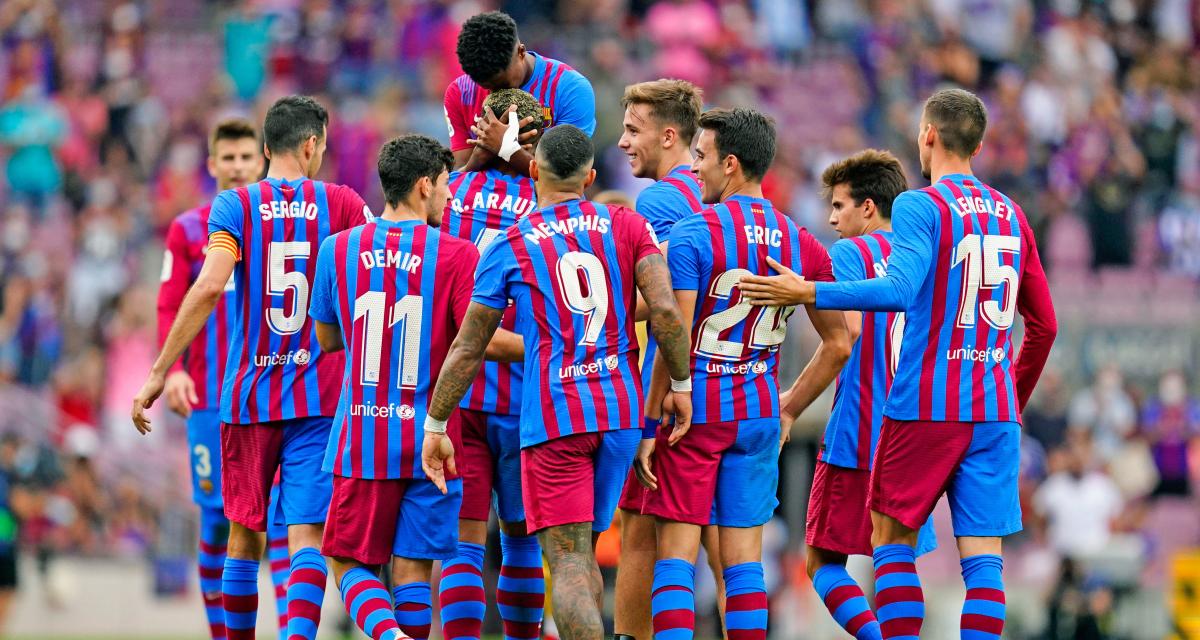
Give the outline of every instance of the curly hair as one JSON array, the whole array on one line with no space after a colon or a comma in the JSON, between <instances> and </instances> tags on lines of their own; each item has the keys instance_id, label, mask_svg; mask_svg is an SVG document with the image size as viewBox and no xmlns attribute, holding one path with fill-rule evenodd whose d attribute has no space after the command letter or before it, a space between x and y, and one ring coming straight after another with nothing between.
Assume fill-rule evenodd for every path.
<instances>
[{"instance_id":1,"label":"curly hair","mask_svg":"<svg viewBox=\"0 0 1200 640\"><path fill-rule=\"evenodd\" d=\"M505 13L495 11L475 15L464 22L458 37L456 51L459 63L464 73L477 83L483 83L493 78L507 68L518 45L519 40L515 21Z\"/></svg>"},{"instance_id":2,"label":"curly hair","mask_svg":"<svg viewBox=\"0 0 1200 640\"><path fill-rule=\"evenodd\" d=\"M485 100L483 106L490 109L500 120L505 120L505 114L511 105L516 105L517 109L516 113L519 121L532 116L535 120L520 129L522 133L532 130L540 130L545 124L542 106L533 95L520 89L503 89L498 91L490 93Z\"/></svg>"}]
</instances>

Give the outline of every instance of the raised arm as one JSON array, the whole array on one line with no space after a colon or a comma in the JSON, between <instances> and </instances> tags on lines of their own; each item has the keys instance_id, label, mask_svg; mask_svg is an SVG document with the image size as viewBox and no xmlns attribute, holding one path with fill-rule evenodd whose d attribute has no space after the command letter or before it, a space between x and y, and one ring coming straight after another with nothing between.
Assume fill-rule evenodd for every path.
<instances>
[{"instance_id":1,"label":"raised arm","mask_svg":"<svg viewBox=\"0 0 1200 640\"><path fill-rule=\"evenodd\" d=\"M1046 276L1041 264L1033 234L1023 213L1018 212L1021 227L1024 268L1018 291L1017 308L1024 322L1024 333L1021 345L1014 364L1014 377L1019 403L1019 409L1023 410L1037 383L1048 357L1057 333L1057 320Z\"/></svg>"}]
</instances>

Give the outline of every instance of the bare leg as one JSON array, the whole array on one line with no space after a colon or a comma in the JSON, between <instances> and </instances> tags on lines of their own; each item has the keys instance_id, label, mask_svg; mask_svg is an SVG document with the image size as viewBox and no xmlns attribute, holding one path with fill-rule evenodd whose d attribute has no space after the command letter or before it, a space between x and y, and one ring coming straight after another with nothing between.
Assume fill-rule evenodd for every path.
<instances>
[{"instance_id":1,"label":"bare leg","mask_svg":"<svg viewBox=\"0 0 1200 640\"><path fill-rule=\"evenodd\" d=\"M594 555L591 522L583 522L550 527L537 533L553 577L552 599L556 624L563 640L603 640L603 621L595 596L595 577L599 570Z\"/></svg>"}]
</instances>

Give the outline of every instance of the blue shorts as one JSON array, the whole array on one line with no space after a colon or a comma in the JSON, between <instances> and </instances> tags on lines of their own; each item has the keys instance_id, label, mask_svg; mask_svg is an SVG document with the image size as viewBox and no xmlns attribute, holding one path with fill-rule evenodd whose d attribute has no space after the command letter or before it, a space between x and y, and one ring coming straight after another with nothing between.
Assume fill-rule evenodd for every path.
<instances>
[{"instance_id":1,"label":"blue shorts","mask_svg":"<svg viewBox=\"0 0 1200 640\"><path fill-rule=\"evenodd\" d=\"M550 527L590 521L594 532L606 531L611 525L623 485L641 439L641 430L631 428L613 431L581 433L552 439L521 450L522 487L526 512L526 529L531 533Z\"/></svg>"},{"instance_id":2,"label":"blue shorts","mask_svg":"<svg viewBox=\"0 0 1200 640\"><path fill-rule=\"evenodd\" d=\"M488 521L489 511L493 506L500 520L512 523L525 521L525 515L521 487L519 416L488 413L465 409L458 409L462 419L462 439L463 449L459 464L463 480L463 499L460 518L481 521Z\"/></svg>"},{"instance_id":3,"label":"blue shorts","mask_svg":"<svg viewBox=\"0 0 1200 640\"><path fill-rule=\"evenodd\" d=\"M779 503L777 497L780 418L762 418L740 421L693 424L688 433L673 447L666 444L673 426L665 424L659 427L652 470L659 481L659 490L647 492L644 513L672 521L703 525L745 528L761 526L770 519Z\"/></svg>"},{"instance_id":4,"label":"blue shorts","mask_svg":"<svg viewBox=\"0 0 1200 640\"><path fill-rule=\"evenodd\" d=\"M955 537L1001 537L1020 531L1022 527L1018 488L1021 427L1017 422L946 422L898 421L884 418L872 473L869 501L871 509L895 519L913 530L920 528L943 493L948 494Z\"/></svg>"},{"instance_id":5,"label":"blue shorts","mask_svg":"<svg viewBox=\"0 0 1200 640\"><path fill-rule=\"evenodd\" d=\"M383 565L393 556L421 560L446 560L457 556L459 506L462 502L462 478L447 481L448 493L444 495L427 479L383 479L377 480L336 476L333 480L333 491L322 543L322 555L337 558L350 558L367 565Z\"/></svg>"},{"instance_id":6,"label":"blue shorts","mask_svg":"<svg viewBox=\"0 0 1200 640\"><path fill-rule=\"evenodd\" d=\"M223 508L221 473L221 424L218 410L196 410L187 420L187 437L191 466L192 488L192 499L200 508L220 510Z\"/></svg>"},{"instance_id":7,"label":"blue shorts","mask_svg":"<svg viewBox=\"0 0 1200 640\"><path fill-rule=\"evenodd\" d=\"M269 520L269 500L277 469L279 474L279 507L283 524L315 524L325 522L332 491L332 476L321 469L332 425L330 417L309 417L274 422L234 425L222 424L223 492L226 517L255 531L265 531Z\"/></svg>"}]
</instances>

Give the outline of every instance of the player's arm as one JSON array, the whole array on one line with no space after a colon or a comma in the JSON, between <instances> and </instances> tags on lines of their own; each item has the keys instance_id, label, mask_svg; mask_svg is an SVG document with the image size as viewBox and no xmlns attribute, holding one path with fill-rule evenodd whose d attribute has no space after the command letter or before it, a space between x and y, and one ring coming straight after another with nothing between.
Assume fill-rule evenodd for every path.
<instances>
[{"instance_id":1,"label":"player's arm","mask_svg":"<svg viewBox=\"0 0 1200 640\"><path fill-rule=\"evenodd\" d=\"M230 234L216 233L210 239L209 250L199 276L185 297L157 358L146 381L134 399L132 416L135 427L143 434L151 432L150 421L145 412L164 390L166 372L180 357L202 328L220 300L237 260L238 245Z\"/></svg>"},{"instance_id":2,"label":"player's arm","mask_svg":"<svg viewBox=\"0 0 1200 640\"><path fill-rule=\"evenodd\" d=\"M318 343L323 353L334 353L342 350L345 346L338 325L324 322L314 319L314 327Z\"/></svg>"},{"instance_id":3,"label":"player's arm","mask_svg":"<svg viewBox=\"0 0 1200 640\"><path fill-rule=\"evenodd\" d=\"M475 246L464 241L456 244L460 248L458 254L451 262L456 267L451 271L452 281L453 301L451 310L456 329L462 327L470 304L472 292L475 284L474 274L481 256ZM521 362L524 357L524 342L522 336L502 328L497 328L485 350L485 358L492 361L509 362Z\"/></svg>"},{"instance_id":4,"label":"player's arm","mask_svg":"<svg viewBox=\"0 0 1200 640\"><path fill-rule=\"evenodd\" d=\"M641 258L636 264L635 280L649 310L649 328L658 343L659 352L671 377L669 399L664 404L674 415L675 425L668 443L673 444L685 435L691 424L690 323L686 320L680 310L672 290L670 271L662 255L656 251Z\"/></svg>"},{"instance_id":5,"label":"player's arm","mask_svg":"<svg viewBox=\"0 0 1200 640\"><path fill-rule=\"evenodd\" d=\"M486 360L502 362L522 362L524 358L524 341L523 336L499 327L488 343L485 354Z\"/></svg>"},{"instance_id":6,"label":"player's arm","mask_svg":"<svg viewBox=\"0 0 1200 640\"><path fill-rule=\"evenodd\" d=\"M1023 213L1018 212L1023 244L1023 272L1018 291L1017 308L1024 322L1024 333L1021 345L1014 364L1014 378L1019 404L1019 409L1023 409L1034 389L1047 360L1057 333L1057 320L1046 276L1041 264L1033 234Z\"/></svg>"},{"instance_id":7,"label":"player's arm","mask_svg":"<svg viewBox=\"0 0 1200 640\"><path fill-rule=\"evenodd\" d=\"M166 238L161 281L157 302L158 328L158 345L161 350L185 297L190 284L190 272L187 256L187 239L182 225L176 219L169 227ZM192 406L199 403L194 382L179 359L169 368L164 390L168 407L176 413L186 418L190 417Z\"/></svg>"},{"instance_id":8,"label":"player's arm","mask_svg":"<svg viewBox=\"0 0 1200 640\"><path fill-rule=\"evenodd\" d=\"M781 411L784 425L783 442L787 441L791 423L797 417L832 383L850 356L853 342L845 321L846 315L837 311L819 310L812 304L805 306L805 310L821 341L815 353L791 387L781 395ZM861 314L859 327L861 331Z\"/></svg>"},{"instance_id":9,"label":"player's arm","mask_svg":"<svg viewBox=\"0 0 1200 640\"><path fill-rule=\"evenodd\" d=\"M334 301L337 293L336 244L339 240L337 235L325 238L318 250L317 265L312 284L308 314L313 321L317 340L322 352L329 353L340 351L345 347L338 320Z\"/></svg>"},{"instance_id":10,"label":"player's arm","mask_svg":"<svg viewBox=\"0 0 1200 640\"><path fill-rule=\"evenodd\" d=\"M529 175L529 165L533 157L531 151L523 145L533 140L537 134L536 130L519 133L519 129L533 122L533 116L518 120L516 116L516 108L513 104L506 115L498 116L485 106L482 115L471 128L474 138L466 140L473 150L461 170L466 171L476 171L483 170L493 157L498 156L506 161L512 169L524 175Z\"/></svg>"},{"instance_id":11,"label":"player's arm","mask_svg":"<svg viewBox=\"0 0 1200 640\"><path fill-rule=\"evenodd\" d=\"M640 290L636 290L636 304L634 316L634 320L638 322L648 321L650 317L650 310ZM659 246L661 251L666 255L668 242L664 241Z\"/></svg>"}]
</instances>

